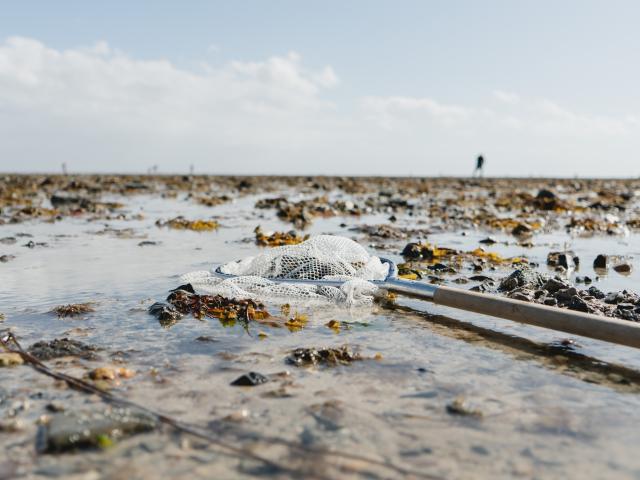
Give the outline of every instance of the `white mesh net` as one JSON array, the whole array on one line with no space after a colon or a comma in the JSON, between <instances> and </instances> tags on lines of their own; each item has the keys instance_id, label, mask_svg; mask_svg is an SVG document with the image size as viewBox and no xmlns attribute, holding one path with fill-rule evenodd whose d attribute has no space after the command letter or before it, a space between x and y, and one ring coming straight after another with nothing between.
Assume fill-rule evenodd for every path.
<instances>
[{"instance_id":1,"label":"white mesh net","mask_svg":"<svg viewBox=\"0 0 640 480\"><path fill-rule=\"evenodd\" d=\"M181 281L191 283L198 293L214 295L218 294L230 298L251 298L263 301L276 300L291 303L329 303L348 306L368 306L373 302L373 295L378 288L368 280L383 280L388 274L389 265L382 262L378 257L372 256L359 244L347 238L322 234L297 245L269 248L259 255L223 265L220 271L236 277L222 280L209 272L193 272L182 276ZM339 286L335 286L275 282L269 279L288 280L336 280L345 281Z\"/></svg>"}]
</instances>

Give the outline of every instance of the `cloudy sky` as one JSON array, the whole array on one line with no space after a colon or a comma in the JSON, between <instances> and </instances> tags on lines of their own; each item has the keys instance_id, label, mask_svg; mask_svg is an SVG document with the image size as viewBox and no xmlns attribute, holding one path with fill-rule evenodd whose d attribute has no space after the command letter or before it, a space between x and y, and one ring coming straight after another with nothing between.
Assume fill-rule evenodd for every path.
<instances>
[{"instance_id":1,"label":"cloudy sky","mask_svg":"<svg viewBox=\"0 0 640 480\"><path fill-rule=\"evenodd\" d=\"M401 1L345 0L314 2L286 1L114 1L105 2L24 0L3 4L0 27L0 171L59 171L65 161L70 171L143 172L155 164L161 172L187 172L192 164L196 172L217 173L433 175L470 175L476 154L485 155L488 175L525 176L640 176L640 3L635 1Z\"/></svg>"}]
</instances>

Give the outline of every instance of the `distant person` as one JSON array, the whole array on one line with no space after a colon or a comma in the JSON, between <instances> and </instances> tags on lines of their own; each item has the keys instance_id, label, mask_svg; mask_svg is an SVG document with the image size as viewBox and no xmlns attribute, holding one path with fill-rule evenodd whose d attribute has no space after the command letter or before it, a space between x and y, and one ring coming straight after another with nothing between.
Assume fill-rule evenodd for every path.
<instances>
[{"instance_id":1,"label":"distant person","mask_svg":"<svg viewBox=\"0 0 640 480\"><path fill-rule=\"evenodd\" d=\"M483 174L484 159L482 155L479 155L476 160L476 166L473 174L474 178L477 175L482 178Z\"/></svg>"},{"instance_id":2,"label":"distant person","mask_svg":"<svg viewBox=\"0 0 640 480\"><path fill-rule=\"evenodd\" d=\"M62 171L63 175L67 175L68 171L67 173L67 167L66 162L63 162L62 165Z\"/></svg>"}]
</instances>

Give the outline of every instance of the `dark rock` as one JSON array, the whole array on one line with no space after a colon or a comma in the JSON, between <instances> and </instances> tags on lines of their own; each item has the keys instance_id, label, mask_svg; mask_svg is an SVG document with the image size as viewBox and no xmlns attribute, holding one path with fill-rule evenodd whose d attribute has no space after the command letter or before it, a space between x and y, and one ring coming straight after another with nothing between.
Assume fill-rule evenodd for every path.
<instances>
[{"instance_id":1,"label":"dark rock","mask_svg":"<svg viewBox=\"0 0 640 480\"><path fill-rule=\"evenodd\" d=\"M576 266L579 264L579 260L573 251L567 251L561 252L555 251L557 252L550 252L547 256L547 265L553 267L561 266L568 270L571 266Z\"/></svg>"},{"instance_id":2,"label":"dark rock","mask_svg":"<svg viewBox=\"0 0 640 480\"><path fill-rule=\"evenodd\" d=\"M18 240L14 237L2 237L4 238L0 238L0 244L11 245L11 244L15 244L17 241Z\"/></svg>"},{"instance_id":3,"label":"dark rock","mask_svg":"<svg viewBox=\"0 0 640 480\"><path fill-rule=\"evenodd\" d=\"M194 340L201 342L212 343L217 341L214 337L208 336L199 336Z\"/></svg>"},{"instance_id":4,"label":"dark rock","mask_svg":"<svg viewBox=\"0 0 640 480\"><path fill-rule=\"evenodd\" d=\"M152 430L159 424L156 418L147 413L127 408L112 408L105 411L74 413L59 413L52 416L47 424L39 428L36 444L37 450L42 453L56 453L74 450L81 448L105 446L118 439L135 434Z\"/></svg>"},{"instance_id":5,"label":"dark rock","mask_svg":"<svg viewBox=\"0 0 640 480\"><path fill-rule=\"evenodd\" d=\"M574 295L571 299L569 305L568 303L568 308L572 310L580 311L585 312L589 312L589 307L587 303L577 295Z\"/></svg>"},{"instance_id":6,"label":"dark rock","mask_svg":"<svg viewBox=\"0 0 640 480\"><path fill-rule=\"evenodd\" d=\"M318 365L319 364L332 366L341 365L348 365L354 361L361 360L361 356L357 353L352 352L346 345L336 348L324 348L320 349L312 348L296 348L286 359L287 362L296 366Z\"/></svg>"},{"instance_id":7,"label":"dark rock","mask_svg":"<svg viewBox=\"0 0 640 480\"><path fill-rule=\"evenodd\" d=\"M483 282L493 282L493 279L490 277L483 275L475 275L468 278L472 281Z\"/></svg>"},{"instance_id":8,"label":"dark rock","mask_svg":"<svg viewBox=\"0 0 640 480\"><path fill-rule=\"evenodd\" d=\"M138 243L138 246L142 247L147 246L155 246L159 244L159 242L153 241L149 241L145 240Z\"/></svg>"},{"instance_id":9,"label":"dark rock","mask_svg":"<svg viewBox=\"0 0 640 480\"><path fill-rule=\"evenodd\" d=\"M630 273L632 269L631 265L627 263L622 263L613 266L613 270L619 273Z\"/></svg>"},{"instance_id":10,"label":"dark rock","mask_svg":"<svg viewBox=\"0 0 640 480\"><path fill-rule=\"evenodd\" d=\"M635 307L635 305L631 303L619 303L616 308L620 310L633 310Z\"/></svg>"},{"instance_id":11,"label":"dark rock","mask_svg":"<svg viewBox=\"0 0 640 480\"><path fill-rule=\"evenodd\" d=\"M546 282L546 278L533 270L526 268L516 269L510 276L502 280L498 288L499 291L511 291L519 287L526 287L532 290L535 290L542 287Z\"/></svg>"},{"instance_id":12,"label":"dark rock","mask_svg":"<svg viewBox=\"0 0 640 480\"><path fill-rule=\"evenodd\" d=\"M124 188L128 190L147 190L151 188L150 186L140 182L131 182L124 185Z\"/></svg>"},{"instance_id":13,"label":"dark rock","mask_svg":"<svg viewBox=\"0 0 640 480\"><path fill-rule=\"evenodd\" d=\"M595 286L591 286L587 291L590 295L597 299L604 299L606 296L603 292L596 287Z\"/></svg>"},{"instance_id":14,"label":"dark rock","mask_svg":"<svg viewBox=\"0 0 640 480\"><path fill-rule=\"evenodd\" d=\"M543 288L549 292L549 293L553 294L562 289L566 289L570 286L566 283L556 278L551 278L544 284Z\"/></svg>"},{"instance_id":15,"label":"dark rock","mask_svg":"<svg viewBox=\"0 0 640 480\"><path fill-rule=\"evenodd\" d=\"M237 185L236 188L239 190L247 190L251 188L252 188L253 184L250 180L246 179L242 179Z\"/></svg>"},{"instance_id":16,"label":"dark rock","mask_svg":"<svg viewBox=\"0 0 640 480\"><path fill-rule=\"evenodd\" d=\"M412 242L407 244L404 248L401 253L402 256L409 259L418 259L422 257L422 252L421 245L418 243Z\"/></svg>"},{"instance_id":17,"label":"dark rock","mask_svg":"<svg viewBox=\"0 0 640 480\"><path fill-rule=\"evenodd\" d=\"M617 304L625 301L625 297L622 293L618 292L611 292L604 297L604 302L608 304Z\"/></svg>"},{"instance_id":18,"label":"dark rock","mask_svg":"<svg viewBox=\"0 0 640 480\"><path fill-rule=\"evenodd\" d=\"M471 451L477 454L485 456L489 456L490 455L490 451L485 447L481 445L475 445L471 447Z\"/></svg>"},{"instance_id":19,"label":"dark rock","mask_svg":"<svg viewBox=\"0 0 640 480\"><path fill-rule=\"evenodd\" d=\"M491 286L488 282L484 282L482 283L471 288L470 287L470 291L473 291L482 293L492 290Z\"/></svg>"},{"instance_id":20,"label":"dark rock","mask_svg":"<svg viewBox=\"0 0 640 480\"><path fill-rule=\"evenodd\" d=\"M524 224L518 224L517 226L512 229L511 234L515 236L527 236L532 234L532 229L528 226Z\"/></svg>"},{"instance_id":21,"label":"dark rock","mask_svg":"<svg viewBox=\"0 0 640 480\"><path fill-rule=\"evenodd\" d=\"M640 320L640 316L632 310L624 309L616 309L615 314L616 317L619 318L626 320L632 321L636 321Z\"/></svg>"},{"instance_id":22,"label":"dark rock","mask_svg":"<svg viewBox=\"0 0 640 480\"><path fill-rule=\"evenodd\" d=\"M15 257L14 255L5 255L7 254L0 256L0 262L2 263L6 263L16 258Z\"/></svg>"},{"instance_id":23,"label":"dark rock","mask_svg":"<svg viewBox=\"0 0 640 480\"><path fill-rule=\"evenodd\" d=\"M512 292L507 296L510 298L521 301L529 302L531 301L531 297L522 292Z\"/></svg>"},{"instance_id":24,"label":"dark rock","mask_svg":"<svg viewBox=\"0 0 640 480\"><path fill-rule=\"evenodd\" d=\"M51 402L45 405L45 409L49 412L53 413L57 413L64 412L66 409L64 405L64 404L57 402Z\"/></svg>"},{"instance_id":25,"label":"dark rock","mask_svg":"<svg viewBox=\"0 0 640 480\"><path fill-rule=\"evenodd\" d=\"M49 245L45 242L35 242L32 240L31 240L22 246L32 249L36 247L45 247Z\"/></svg>"},{"instance_id":26,"label":"dark rock","mask_svg":"<svg viewBox=\"0 0 640 480\"><path fill-rule=\"evenodd\" d=\"M558 254L557 265L566 269L570 268L569 267L569 264L567 255L565 254L560 254L559 256Z\"/></svg>"},{"instance_id":27,"label":"dark rock","mask_svg":"<svg viewBox=\"0 0 640 480\"><path fill-rule=\"evenodd\" d=\"M549 298L545 298L543 302L544 304L549 306L553 306L557 305L557 301L556 299L552 297L547 297Z\"/></svg>"},{"instance_id":28,"label":"dark rock","mask_svg":"<svg viewBox=\"0 0 640 480\"><path fill-rule=\"evenodd\" d=\"M438 272L449 273L456 273L455 269L447 265L441 263L437 263L433 265L429 265L427 268L430 270Z\"/></svg>"},{"instance_id":29,"label":"dark rock","mask_svg":"<svg viewBox=\"0 0 640 480\"><path fill-rule=\"evenodd\" d=\"M536 196L537 199L555 199L556 197L555 193L547 189L541 189Z\"/></svg>"},{"instance_id":30,"label":"dark rock","mask_svg":"<svg viewBox=\"0 0 640 480\"><path fill-rule=\"evenodd\" d=\"M193 294L195 294L195 291L192 285L188 283L189 284L184 284L179 286L172 290L171 291L171 292L182 291L187 292Z\"/></svg>"},{"instance_id":31,"label":"dark rock","mask_svg":"<svg viewBox=\"0 0 640 480\"><path fill-rule=\"evenodd\" d=\"M607 269L608 267L609 259L608 261L608 256L601 254L596 257L596 258L593 263L593 268L596 269Z\"/></svg>"},{"instance_id":32,"label":"dark rock","mask_svg":"<svg viewBox=\"0 0 640 480\"><path fill-rule=\"evenodd\" d=\"M50 198L51 205L55 208L64 207L87 208L94 202L86 198L71 195L65 192L60 192L53 194Z\"/></svg>"},{"instance_id":33,"label":"dark rock","mask_svg":"<svg viewBox=\"0 0 640 480\"><path fill-rule=\"evenodd\" d=\"M89 360L96 359L98 348L94 346L85 344L79 341L66 338L56 339L49 342L44 341L36 342L28 348L28 352L40 360L44 361L57 358L69 356L77 357Z\"/></svg>"},{"instance_id":34,"label":"dark rock","mask_svg":"<svg viewBox=\"0 0 640 480\"><path fill-rule=\"evenodd\" d=\"M229 385L236 386L255 386L266 383L269 381L267 377L259 373L255 372L249 372L241 376L235 380Z\"/></svg>"},{"instance_id":35,"label":"dark rock","mask_svg":"<svg viewBox=\"0 0 640 480\"><path fill-rule=\"evenodd\" d=\"M488 245L492 245L498 242L494 239L490 237L487 237L487 238L480 240L479 243Z\"/></svg>"},{"instance_id":36,"label":"dark rock","mask_svg":"<svg viewBox=\"0 0 640 480\"><path fill-rule=\"evenodd\" d=\"M559 301L568 301L572 299L572 298L578 294L577 289L574 287L571 287L559 290L558 290L554 296Z\"/></svg>"},{"instance_id":37,"label":"dark rock","mask_svg":"<svg viewBox=\"0 0 640 480\"><path fill-rule=\"evenodd\" d=\"M161 325L164 327L169 327L175 324L181 319L183 315L172 305L165 303L157 302L149 307L148 312L156 317Z\"/></svg>"},{"instance_id":38,"label":"dark rock","mask_svg":"<svg viewBox=\"0 0 640 480\"><path fill-rule=\"evenodd\" d=\"M564 203L551 191L546 189L541 189L536 196L532 203L537 209L547 211L551 211L559 207L564 207Z\"/></svg>"}]
</instances>

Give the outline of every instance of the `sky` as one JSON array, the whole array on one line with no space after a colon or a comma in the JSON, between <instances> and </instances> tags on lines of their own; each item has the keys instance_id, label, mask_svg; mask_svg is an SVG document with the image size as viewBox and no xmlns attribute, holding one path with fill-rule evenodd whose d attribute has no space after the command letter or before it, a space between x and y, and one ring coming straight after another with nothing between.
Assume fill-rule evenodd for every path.
<instances>
[{"instance_id":1,"label":"sky","mask_svg":"<svg viewBox=\"0 0 640 480\"><path fill-rule=\"evenodd\" d=\"M640 177L640 28L640 2L616 0L510 1L400 1L353 0L310 2L276 0L265 1L41 1L3 2L0 32L0 172L59 172L64 162L70 172L146 172L153 166L163 173L261 174L469 176L479 153L485 157L485 176Z\"/></svg>"}]
</instances>

